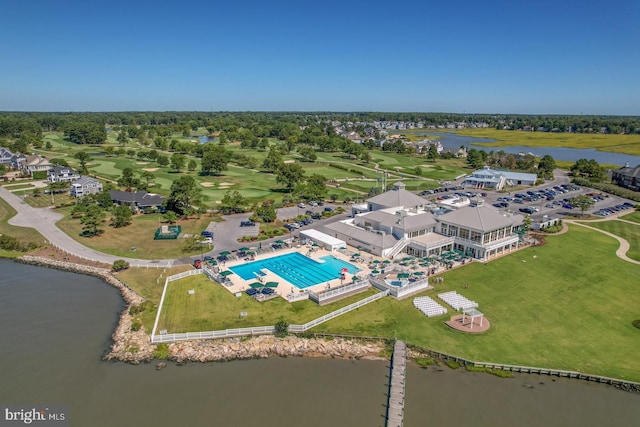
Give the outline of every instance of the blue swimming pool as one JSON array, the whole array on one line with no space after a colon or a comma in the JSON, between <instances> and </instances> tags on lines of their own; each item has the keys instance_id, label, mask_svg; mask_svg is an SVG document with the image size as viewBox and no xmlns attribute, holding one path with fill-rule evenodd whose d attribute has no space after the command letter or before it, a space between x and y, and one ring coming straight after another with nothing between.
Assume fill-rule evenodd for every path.
<instances>
[{"instance_id":1,"label":"blue swimming pool","mask_svg":"<svg viewBox=\"0 0 640 427\"><path fill-rule=\"evenodd\" d=\"M245 280L249 280L256 279L262 269L266 269L286 280L298 288L302 289L332 280L340 278L341 269L345 268L352 274L359 272L358 268L347 262L341 260L331 255L324 256L318 261L305 256L296 252L295 252L252 262L228 268L233 272Z\"/></svg>"}]
</instances>

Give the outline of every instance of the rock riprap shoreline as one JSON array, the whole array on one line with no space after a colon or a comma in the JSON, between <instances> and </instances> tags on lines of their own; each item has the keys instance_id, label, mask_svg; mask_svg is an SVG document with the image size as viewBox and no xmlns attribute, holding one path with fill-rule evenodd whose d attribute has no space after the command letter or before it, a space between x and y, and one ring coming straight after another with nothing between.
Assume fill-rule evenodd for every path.
<instances>
[{"instance_id":1,"label":"rock riprap shoreline","mask_svg":"<svg viewBox=\"0 0 640 427\"><path fill-rule=\"evenodd\" d=\"M168 359L179 363L225 361L229 360L296 356L345 358L349 359L378 358L384 347L384 343L341 338L326 339L318 338L301 338L294 336L279 338L269 335L247 338L236 338L221 340L194 340L168 344ZM131 331L132 317L129 313L129 307L140 304L146 300L112 274L109 269L39 257L25 255L18 260L24 263L94 276L102 279L119 290L126 304L119 317L119 322L112 336L112 345L110 351L104 356L104 360L117 360L134 364L151 361L154 357L153 353L156 348L150 341L150 337L143 327L136 331Z\"/></svg>"}]
</instances>

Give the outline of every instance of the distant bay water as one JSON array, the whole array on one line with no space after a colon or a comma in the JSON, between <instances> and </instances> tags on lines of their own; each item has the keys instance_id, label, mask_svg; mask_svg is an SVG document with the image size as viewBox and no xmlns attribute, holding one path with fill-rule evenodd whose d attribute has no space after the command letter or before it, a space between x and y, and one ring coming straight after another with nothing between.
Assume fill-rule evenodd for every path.
<instances>
[{"instance_id":1,"label":"distant bay water","mask_svg":"<svg viewBox=\"0 0 640 427\"><path fill-rule=\"evenodd\" d=\"M95 278L20 264L0 259L0 405L65 405L69 407L68 417L72 426L238 426L256 427L309 426L383 426L388 378L388 362L297 358L279 358L221 363L173 365L157 371L154 363L135 366L101 360L123 304L117 290ZM431 368L427 370L408 364L405 426L472 424L476 426L534 426L635 425L640 418L640 396L602 385L533 375L521 375L513 379L501 379L490 375Z\"/></svg>"},{"instance_id":2,"label":"distant bay water","mask_svg":"<svg viewBox=\"0 0 640 427\"><path fill-rule=\"evenodd\" d=\"M593 159L602 164L609 164L623 166L627 163L632 166L640 165L640 156L631 155L601 151L594 149L580 149L560 147L542 147L520 146L493 147L476 145L477 143L496 142L495 140L465 136L450 133L426 132L412 132L412 134L425 135L431 135L440 137L438 140L443 146L447 150L455 152L462 146L488 151L496 151L501 150L507 153L515 154L524 153L530 153L541 157L545 155L550 155L556 160L569 161L574 162L580 159Z\"/></svg>"}]
</instances>

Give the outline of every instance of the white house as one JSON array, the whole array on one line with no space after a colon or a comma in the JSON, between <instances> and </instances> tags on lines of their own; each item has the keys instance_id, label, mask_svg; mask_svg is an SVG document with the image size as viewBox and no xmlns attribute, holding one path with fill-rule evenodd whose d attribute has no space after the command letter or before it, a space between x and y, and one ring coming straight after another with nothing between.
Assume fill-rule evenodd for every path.
<instances>
[{"instance_id":1,"label":"white house","mask_svg":"<svg viewBox=\"0 0 640 427\"><path fill-rule=\"evenodd\" d=\"M81 176L79 179L71 183L70 188L70 194L75 197L83 197L89 194L96 194L102 191L103 188L101 183L96 179L89 177L85 176Z\"/></svg>"},{"instance_id":2,"label":"white house","mask_svg":"<svg viewBox=\"0 0 640 427\"><path fill-rule=\"evenodd\" d=\"M501 190L506 186L529 185L527 186L535 185L537 178L537 174L515 172L498 170L491 169L489 166L485 166L483 169L477 170L467 177L464 182L464 186L470 186L474 188L485 188L497 190Z\"/></svg>"}]
</instances>

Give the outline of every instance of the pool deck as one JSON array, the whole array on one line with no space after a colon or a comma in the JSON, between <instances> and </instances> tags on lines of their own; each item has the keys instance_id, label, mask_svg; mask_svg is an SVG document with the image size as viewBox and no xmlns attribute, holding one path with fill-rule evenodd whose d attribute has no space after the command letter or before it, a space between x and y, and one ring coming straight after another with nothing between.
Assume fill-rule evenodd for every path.
<instances>
[{"instance_id":1,"label":"pool deck","mask_svg":"<svg viewBox=\"0 0 640 427\"><path fill-rule=\"evenodd\" d=\"M367 277L370 271L367 263L353 261L351 257L339 251L331 252L324 249L315 247L313 252L306 246L288 248L272 252L266 252L257 255L250 261L246 261L242 259L219 263L220 271L225 271L232 267L245 264L249 262L271 258L294 252L297 252L303 255L316 260L328 255L332 255L337 258L355 266L362 271L355 274L358 277ZM263 282L275 282L280 283L278 287L274 289L275 293L286 299L287 295L292 293L297 294L307 291L320 292L325 290L329 287L334 288L338 287L343 284L351 283L354 275L349 273L345 273L345 280L336 279L316 285L308 287L304 289L300 289L288 281L266 269L261 271L266 274L263 278ZM242 292L250 288L249 285L258 281L258 279L244 280L235 273L227 276L231 284L224 285L231 293Z\"/></svg>"}]
</instances>

